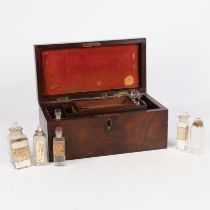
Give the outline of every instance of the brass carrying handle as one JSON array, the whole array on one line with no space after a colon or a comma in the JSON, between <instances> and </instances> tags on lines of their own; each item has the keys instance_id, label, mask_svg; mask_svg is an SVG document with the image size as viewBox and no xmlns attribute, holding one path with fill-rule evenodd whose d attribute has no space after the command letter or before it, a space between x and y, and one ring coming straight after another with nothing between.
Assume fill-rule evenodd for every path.
<instances>
[{"instance_id":1,"label":"brass carrying handle","mask_svg":"<svg viewBox=\"0 0 210 210\"><path fill-rule=\"evenodd\" d=\"M112 128L113 123L112 123L111 119L108 119L106 123L107 127L107 130L111 130Z\"/></svg>"}]
</instances>

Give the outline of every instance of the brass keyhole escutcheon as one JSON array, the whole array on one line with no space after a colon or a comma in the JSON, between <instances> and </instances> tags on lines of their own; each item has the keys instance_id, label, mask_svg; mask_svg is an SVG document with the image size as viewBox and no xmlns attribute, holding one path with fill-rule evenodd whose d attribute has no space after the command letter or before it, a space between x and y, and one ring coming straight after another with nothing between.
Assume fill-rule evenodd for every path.
<instances>
[{"instance_id":1,"label":"brass keyhole escutcheon","mask_svg":"<svg viewBox=\"0 0 210 210\"><path fill-rule=\"evenodd\" d=\"M113 123L112 123L111 119L108 119L106 123L107 127L107 130L111 130L112 128Z\"/></svg>"}]
</instances>

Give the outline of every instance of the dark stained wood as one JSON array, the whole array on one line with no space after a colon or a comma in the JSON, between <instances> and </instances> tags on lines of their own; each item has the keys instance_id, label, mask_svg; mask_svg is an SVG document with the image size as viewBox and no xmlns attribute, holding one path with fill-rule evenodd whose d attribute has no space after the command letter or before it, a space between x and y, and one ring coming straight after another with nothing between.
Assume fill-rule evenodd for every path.
<instances>
[{"instance_id":1,"label":"dark stained wood","mask_svg":"<svg viewBox=\"0 0 210 210\"><path fill-rule=\"evenodd\" d=\"M52 146L52 140L54 136L55 127L62 126L66 140L66 159L75 159L82 158L105 155L110 155L131 152L159 149L166 148L167 146L168 110L161 105L148 95L145 95L147 101L149 105L149 109L145 111L146 110L133 111L120 113L116 113L95 115L91 115L83 117L79 117L60 121L51 120L48 116L44 116L43 112L40 108L40 120L42 126L48 134L48 141L50 161L53 161ZM108 124L109 119L112 123L112 127L109 131Z\"/></svg>"},{"instance_id":2,"label":"dark stained wood","mask_svg":"<svg viewBox=\"0 0 210 210\"><path fill-rule=\"evenodd\" d=\"M129 109L121 111L117 109L111 112L106 112L90 113L87 115L76 115L60 121L53 120L49 113L49 107L53 108L58 107L67 107L69 103L63 102L56 102L56 98L61 95L46 97L43 96L43 82L41 64L41 54L42 50L51 49L62 49L72 47L85 47L84 43L63 44L49 45L39 45L35 46L37 74L37 82L40 118L40 124L47 134L49 151L49 155L50 161L53 161L52 146L55 128L59 126L63 128L64 135L66 139L66 160L74 159L124 153L167 148L168 117L168 110L156 100L146 93L146 39L132 39L130 40L104 41L100 41L101 46L121 44L139 43L139 57L141 65L139 67L139 71L142 82L142 86L137 88L144 94L142 98L147 104L147 110L135 109ZM67 94L66 95L74 99L97 96L102 93L88 92L87 93ZM113 90L108 92L111 93L116 90ZM90 42L94 44L98 42Z\"/></svg>"}]
</instances>

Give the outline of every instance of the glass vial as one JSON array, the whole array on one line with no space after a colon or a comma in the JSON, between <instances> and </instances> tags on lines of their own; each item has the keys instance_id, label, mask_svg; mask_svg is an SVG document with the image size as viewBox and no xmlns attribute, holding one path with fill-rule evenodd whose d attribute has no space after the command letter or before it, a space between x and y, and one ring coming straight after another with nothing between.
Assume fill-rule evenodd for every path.
<instances>
[{"instance_id":1,"label":"glass vial","mask_svg":"<svg viewBox=\"0 0 210 210\"><path fill-rule=\"evenodd\" d=\"M55 109L54 116L55 114L55 119L57 120L61 120L62 116L62 114L61 109Z\"/></svg>"},{"instance_id":2,"label":"glass vial","mask_svg":"<svg viewBox=\"0 0 210 210\"><path fill-rule=\"evenodd\" d=\"M10 144L11 152L11 161L16 169L19 169L29 167L31 166L31 158L30 153L29 142L25 134L23 134L22 130L24 129L21 127L15 122L11 128L9 128L9 132L10 132L8 136Z\"/></svg>"},{"instance_id":3,"label":"glass vial","mask_svg":"<svg viewBox=\"0 0 210 210\"><path fill-rule=\"evenodd\" d=\"M190 134L189 147L189 152L196 154L201 154L203 149L203 145L205 136L205 130L203 122L200 118L196 118L193 123L190 130Z\"/></svg>"},{"instance_id":4,"label":"glass vial","mask_svg":"<svg viewBox=\"0 0 210 210\"><path fill-rule=\"evenodd\" d=\"M189 116L187 112L183 112L182 114L178 116L179 119L177 125L177 146L178 150L182 151L186 151L187 147L187 142L189 130L188 120Z\"/></svg>"},{"instance_id":5,"label":"glass vial","mask_svg":"<svg viewBox=\"0 0 210 210\"><path fill-rule=\"evenodd\" d=\"M53 139L53 150L54 162L55 166L64 166L65 164L65 139L62 135L63 131L62 133L62 128L60 127L56 127L55 132L55 137Z\"/></svg>"},{"instance_id":6,"label":"glass vial","mask_svg":"<svg viewBox=\"0 0 210 210\"><path fill-rule=\"evenodd\" d=\"M35 129L35 134L33 135L34 151L34 161L36 166L39 166L46 165L48 161L47 154L47 143L46 136L44 132L41 128L42 127L38 127L36 131Z\"/></svg>"}]
</instances>

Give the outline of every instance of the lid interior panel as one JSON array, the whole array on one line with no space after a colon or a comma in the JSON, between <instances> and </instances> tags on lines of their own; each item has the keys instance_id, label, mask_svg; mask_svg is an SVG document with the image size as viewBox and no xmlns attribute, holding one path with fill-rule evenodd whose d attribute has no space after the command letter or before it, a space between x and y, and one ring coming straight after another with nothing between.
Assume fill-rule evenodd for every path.
<instances>
[{"instance_id":1,"label":"lid interior panel","mask_svg":"<svg viewBox=\"0 0 210 210\"><path fill-rule=\"evenodd\" d=\"M127 44L104 46L91 47L87 48L83 47L59 49L50 49L42 50L41 55L41 64L42 72L41 70L42 78L43 96L52 96L73 93L79 93L95 91L104 91L108 90L138 88L141 84L141 79L139 71L139 66L141 66L139 58L139 46L138 42L133 44Z\"/></svg>"}]
</instances>

